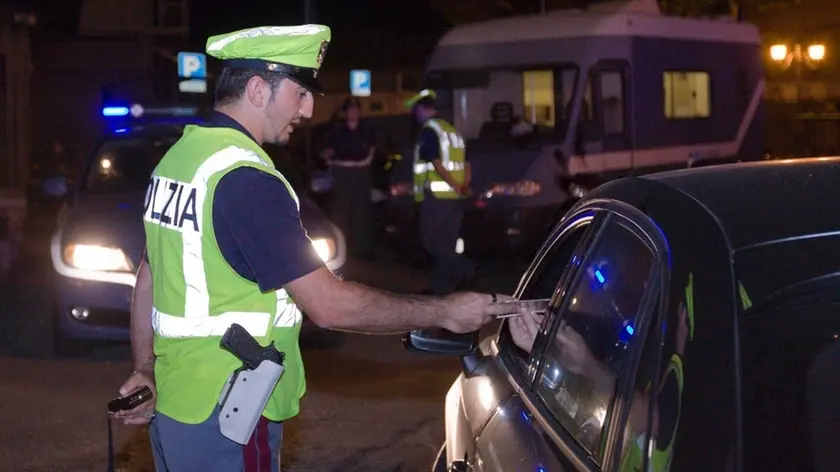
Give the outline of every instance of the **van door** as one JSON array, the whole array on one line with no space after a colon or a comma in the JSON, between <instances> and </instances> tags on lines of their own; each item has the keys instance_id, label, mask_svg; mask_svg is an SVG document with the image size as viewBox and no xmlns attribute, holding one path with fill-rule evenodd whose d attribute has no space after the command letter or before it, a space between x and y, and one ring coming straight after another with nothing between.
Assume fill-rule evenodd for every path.
<instances>
[{"instance_id":1,"label":"van door","mask_svg":"<svg viewBox=\"0 0 840 472\"><path fill-rule=\"evenodd\" d=\"M575 154L584 159L584 166L592 171L622 171L630 169L633 165L633 145L632 101L627 98L631 96L630 79L630 65L624 60L603 60L591 68L582 98L577 134L575 138Z\"/></svg>"}]
</instances>

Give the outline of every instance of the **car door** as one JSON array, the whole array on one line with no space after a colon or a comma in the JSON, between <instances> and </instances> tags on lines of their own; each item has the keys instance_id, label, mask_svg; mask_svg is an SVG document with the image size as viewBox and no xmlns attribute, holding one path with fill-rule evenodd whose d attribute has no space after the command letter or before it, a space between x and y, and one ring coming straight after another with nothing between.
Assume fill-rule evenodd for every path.
<instances>
[{"instance_id":1,"label":"car door","mask_svg":"<svg viewBox=\"0 0 840 472\"><path fill-rule=\"evenodd\" d=\"M509 322L504 325L494 346L499 362L517 392L496 414L478 436L473 467L482 471L526 471L617 470L622 459L630 456L634 447L644 447L650 422L645 396L634 395L637 384L656 389L657 378L636 367L643 351L650 360L658 345L657 327L661 323L659 309L667 282L666 247L654 225L638 210L619 203L582 207L558 229L527 271L517 291L520 298L551 298L551 305L531 346L518 343L511 334Z\"/></svg>"}]
</instances>

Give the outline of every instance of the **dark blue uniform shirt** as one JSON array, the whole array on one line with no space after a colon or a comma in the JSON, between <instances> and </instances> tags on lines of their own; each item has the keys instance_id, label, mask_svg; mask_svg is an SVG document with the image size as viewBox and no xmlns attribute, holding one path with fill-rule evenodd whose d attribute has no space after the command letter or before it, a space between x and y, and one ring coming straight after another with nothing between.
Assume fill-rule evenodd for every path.
<instances>
[{"instance_id":1,"label":"dark blue uniform shirt","mask_svg":"<svg viewBox=\"0 0 840 472\"><path fill-rule=\"evenodd\" d=\"M350 129L344 122L334 124L329 132L328 141L328 145L336 152L332 158L334 160L359 162L364 161L367 157L369 148L375 144L373 131L367 126L361 123L354 129Z\"/></svg>"},{"instance_id":2,"label":"dark blue uniform shirt","mask_svg":"<svg viewBox=\"0 0 840 472\"><path fill-rule=\"evenodd\" d=\"M436 159L441 159L440 144L438 137L435 131L427 127L421 129L418 137L419 149L419 156L421 160L431 162Z\"/></svg>"},{"instance_id":3,"label":"dark blue uniform shirt","mask_svg":"<svg viewBox=\"0 0 840 472\"><path fill-rule=\"evenodd\" d=\"M215 191L212 216L217 243L226 262L242 277L256 283L263 292L278 290L288 283L310 273L324 265L317 255L301 223L298 208L284 183L270 174L251 167L242 167L233 170L220 179ZM233 128L254 139L239 123L224 114L215 111L208 126Z\"/></svg>"}]
</instances>

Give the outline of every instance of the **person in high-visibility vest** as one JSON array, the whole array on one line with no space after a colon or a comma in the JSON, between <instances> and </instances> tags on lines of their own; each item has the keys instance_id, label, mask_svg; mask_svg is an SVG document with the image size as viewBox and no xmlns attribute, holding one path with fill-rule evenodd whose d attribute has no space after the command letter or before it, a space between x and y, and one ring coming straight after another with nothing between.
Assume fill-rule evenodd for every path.
<instances>
[{"instance_id":1,"label":"person in high-visibility vest","mask_svg":"<svg viewBox=\"0 0 840 472\"><path fill-rule=\"evenodd\" d=\"M465 141L452 124L437 116L435 103L436 95L433 90L424 90L406 102L406 106L411 107L415 118L421 126L414 152L414 200L420 204L419 225L421 244L434 260L429 286L432 294L443 295L471 282L475 274L475 265L462 255L458 244L463 217L470 191L470 167L466 157Z\"/></svg>"},{"instance_id":2,"label":"person in high-visibility vest","mask_svg":"<svg viewBox=\"0 0 840 472\"><path fill-rule=\"evenodd\" d=\"M512 301L512 297L460 292L445 298L402 296L344 281L327 269L301 225L297 195L260 145L264 143L285 144L299 121L312 116L315 94L323 93L317 75L331 37L328 26L311 25L253 28L208 38L206 53L224 62L216 87L216 108L209 124L185 126L182 137L167 152L152 173L144 210L146 253L139 266L132 305L131 330L134 370L119 391L124 396L145 385L152 389L153 400L116 416L131 424L148 424L157 471L196 472L278 470L283 421L296 416L306 387L298 341L303 309L314 323L328 329L380 333L438 327L461 333L474 331L509 309L498 301ZM239 419L221 415L221 407L229 398L223 393L230 377L244 362L219 346L223 335L234 323L242 327L263 347L271 343L285 355L283 375L271 386L254 380L245 386L257 388L254 403L267 396L265 407L239 424L239 430L254 430L237 437L246 444L229 439L230 429L220 430L222 423ZM257 372L245 373L246 379L260 378Z\"/></svg>"}]
</instances>

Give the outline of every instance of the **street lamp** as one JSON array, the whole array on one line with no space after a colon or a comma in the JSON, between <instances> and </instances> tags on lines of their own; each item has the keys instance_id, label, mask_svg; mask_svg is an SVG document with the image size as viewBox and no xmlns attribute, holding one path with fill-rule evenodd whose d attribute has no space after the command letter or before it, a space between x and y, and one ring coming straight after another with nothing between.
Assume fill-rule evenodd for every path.
<instances>
[{"instance_id":1,"label":"street lamp","mask_svg":"<svg viewBox=\"0 0 840 472\"><path fill-rule=\"evenodd\" d=\"M826 50L825 46L821 44L815 44L808 47L808 57L813 61L821 61L825 58Z\"/></svg>"},{"instance_id":2,"label":"street lamp","mask_svg":"<svg viewBox=\"0 0 840 472\"><path fill-rule=\"evenodd\" d=\"M769 55L772 60L782 66L782 68L787 69L795 62L796 64L796 76L797 80L795 83L796 101L799 100L802 72L802 63L806 64L810 69L817 69L826 56L826 45L817 43L808 45L803 51L803 46L799 44L795 44L792 50L785 44L775 44L769 47Z\"/></svg>"},{"instance_id":3,"label":"street lamp","mask_svg":"<svg viewBox=\"0 0 840 472\"><path fill-rule=\"evenodd\" d=\"M784 44L775 44L770 47L769 54L771 59L786 68L790 67L794 61L797 63L797 73L799 74L799 67L803 62L812 68L816 68L820 62L824 60L826 55L826 46L822 44L810 44L804 52L801 44L795 44L792 51Z\"/></svg>"}]
</instances>

